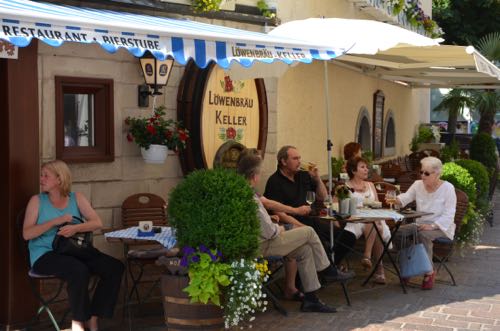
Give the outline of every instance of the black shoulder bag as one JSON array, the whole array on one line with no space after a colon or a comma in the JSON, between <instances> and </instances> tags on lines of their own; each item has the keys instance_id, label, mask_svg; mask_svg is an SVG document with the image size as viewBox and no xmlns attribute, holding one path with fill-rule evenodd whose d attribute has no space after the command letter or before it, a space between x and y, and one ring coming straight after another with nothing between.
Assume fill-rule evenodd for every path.
<instances>
[{"instance_id":1,"label":"black shoulder bag","mask_svg":"<svg viewBox=\"0 0 500 331\"><path fill-rule=\"evenodd\" d=\"M56 234L52 243L52 247L54 252L65 255L73 256L82 259L87 259L95 255L96 250L93 246L92 241L92 232L79 232L70 237L66 237ZM73 216L73 220L77 220L80 224L85 222L79 217ZM58 229L63 226L72 223L67 223L58 227Z\"/></svg>"}]
</instances>

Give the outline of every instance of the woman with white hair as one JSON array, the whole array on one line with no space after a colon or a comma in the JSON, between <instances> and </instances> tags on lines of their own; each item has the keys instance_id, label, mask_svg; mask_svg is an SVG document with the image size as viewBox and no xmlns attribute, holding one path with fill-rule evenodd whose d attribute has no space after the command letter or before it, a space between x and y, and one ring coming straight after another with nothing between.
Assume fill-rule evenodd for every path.
<instances>
[{"instance_id":1,"label":"woman with white hair","mask_svg":"<svg viewBox=\"0 0 500 331\"><path fill-rule=\"evenodd\" d=\"M456 196L454 186L450 183L440 179L442 168L442 163L437 157L427 157L421 160L421 180L415 181L405 193L398 195L396 204L404 206L416 200L417 211L433 213L431 215L420 217L416 222L418 233L418 239L425 247L430 260L432 262L433 250L433 240L440 237L446 237L453 239L455 231L454 219L456 207ZM423 277L422 289L427 290L432 289L435 275L434 270ZM405 232L402 226L402 232Z\"/></svg>"}]
</instances>

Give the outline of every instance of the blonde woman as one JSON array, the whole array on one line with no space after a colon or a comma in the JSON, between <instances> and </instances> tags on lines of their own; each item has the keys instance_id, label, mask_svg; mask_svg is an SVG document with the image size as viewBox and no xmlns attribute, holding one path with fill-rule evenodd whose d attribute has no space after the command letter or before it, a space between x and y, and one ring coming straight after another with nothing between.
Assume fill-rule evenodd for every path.
<instances>
[{"instance_id":1,"label":"blonde woman","mask_svg":"<svg viewBox=\"0 0 500 331\"><path fill-rule=\"evenodd\" d=\"M40 274L54 275L66 281L72 319L71 331L84 331L84 327L92 331L98 330L98 318L112 316L121 284L121 280L124 267L122 263L116 259L100 252L96 249L88 259L80 259L72 256L59 254L52 250L52 243L56 234L66 237L70 237L76 233L81 232L94 231L102 227L101 219L97 214L83 194L71 191L71 176L68 166L62 161L56 160L45 163L41 170L40 184L42 193L33 196L28 203L23 228L23 238L29 241L30 260L33 270ZM99 280L92 299L89 296L89 279L91 274L98 276ZM71 224L74 215L86 219L85 223Z\"/></svg>"}]
</instances>

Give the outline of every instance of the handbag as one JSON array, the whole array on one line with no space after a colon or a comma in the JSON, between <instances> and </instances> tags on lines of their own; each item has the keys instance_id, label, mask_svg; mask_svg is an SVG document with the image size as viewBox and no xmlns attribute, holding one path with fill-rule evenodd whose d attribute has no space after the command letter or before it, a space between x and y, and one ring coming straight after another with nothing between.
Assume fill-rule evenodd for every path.
<instances>
[{"instance_id":1,"label":"handbag","mask_svg":"<svg viewBox=\"0 0 500 331\"><path fill-rule=\"evenodd\" d=\"M403 237L402 242L402 248L399 253L399 262L400 274L402 278L410 278L416 276L427 274L433 270L432 264L422 243L417 243L417 229L415 226L415 231L413 235L413 242L411 246L406 247L406 237Z\"/></svg>"},{"instance_id":2,"label":"handbag","mask_svg":"<svg viewBox=\"0 0 500 331\"><path fill-rule=\"evenodd\" d=\"M70 237L66 237L56 234L52 243L53 251L60 254L73 256L82 259L86 259L91 257L95 255L96 250L93 246L92 239L92 232L79 232ZM80 217L74 216L73 215L73 221L80 223L85 223ZM70 223L66 223L58 227L59 228Z\"/></svg>"}]
</instances>

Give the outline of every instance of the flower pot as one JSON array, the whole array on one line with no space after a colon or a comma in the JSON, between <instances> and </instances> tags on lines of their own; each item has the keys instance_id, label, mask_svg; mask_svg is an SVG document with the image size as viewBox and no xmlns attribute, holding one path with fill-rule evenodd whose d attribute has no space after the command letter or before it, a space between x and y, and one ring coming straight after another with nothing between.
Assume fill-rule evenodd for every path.
<instances>
[{"instance_id":1,"label":"flower pot","mask_svg":"<svg viewBox=\"0 0 500 331\"><path fill-rule=\"evenodd\" d=\"M189 276L166 275L161 276L161 288L163 300L165 322L168 329L185 330L224 330L224 325L223 310L219 307L213 304L191 303L188 294L182 290L189 285Z\"/></svg>"},{"instance_id":2,"label":"flower pot","mask_svg":"<svg viewBox=\"0 0 500 331\"><path fill-rule=\"evenodd\" d=\"M159 164L165 163L164 162L168 153L168 149L166 146L162 145L156 145L152 144L149 148L150 149L146 149L141 147L141 153L143 158L146 163Z\"/></svg>"},{"instance_id":3,"label":"flower pot","mask_svg":"<svg viewBox=\"0 0 500 331\"><path fill-rule=\"evenodd\" d=\"M339 213L342 214L347 214L349 213L350 199L351 198L346 198L348 199L344 199L340 200L339 205Z\"/></svg>"}]
</instances>

